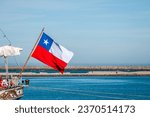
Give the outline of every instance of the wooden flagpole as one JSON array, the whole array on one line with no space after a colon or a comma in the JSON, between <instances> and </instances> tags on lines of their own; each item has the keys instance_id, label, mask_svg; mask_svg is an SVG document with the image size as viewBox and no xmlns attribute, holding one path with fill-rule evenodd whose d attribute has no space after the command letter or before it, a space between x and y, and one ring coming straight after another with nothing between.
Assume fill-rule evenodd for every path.
<instances>
[{"instance_id":1,"label":"wooden flagpole","mask_svg":"<svg viewBox=\"0 0 150 117\"><path fill-rule=\"evenodd\" d=\"M29 55L25 63L24 62L24 66L23 66L18 78L21 78L23 72L27 64L27 63L29 60L32 54L32 53L37 45L38 42L44 30L44 28L43 28L39 36L38 35L38 39L37 39L35 44L33 48L32 49L32 50Z\"/></svg>"}]
</instances>

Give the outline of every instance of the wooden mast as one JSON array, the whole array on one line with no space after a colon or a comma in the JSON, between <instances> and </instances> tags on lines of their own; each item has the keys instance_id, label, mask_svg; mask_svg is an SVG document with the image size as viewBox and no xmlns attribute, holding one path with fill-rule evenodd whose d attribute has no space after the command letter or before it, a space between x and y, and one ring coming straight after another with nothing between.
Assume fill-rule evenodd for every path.
<instances>
[{"instance_id":1,"label":"wooden mast","mask_svg":"<svg viewBox=\"0 0 150 117\"><path fill-rule=\"evenodd\" d=\"M44 28L43 28L39 36L38 35L38 39L37 39L35 44L30 53L25 63L24 62L24 66L23 66L18 78L21 78L23 72L27 64L27 63L29 60L32 54L32 53L34 50L37 44L38 43L41 36L44 30Z\"/></svg>"}]
</instances>

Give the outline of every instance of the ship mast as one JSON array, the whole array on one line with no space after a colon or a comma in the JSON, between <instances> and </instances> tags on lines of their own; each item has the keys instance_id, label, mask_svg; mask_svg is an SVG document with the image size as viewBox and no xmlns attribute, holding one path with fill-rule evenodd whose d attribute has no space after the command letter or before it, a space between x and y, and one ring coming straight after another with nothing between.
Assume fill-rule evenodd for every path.
<instances>
[{"instance_id":1,"label":"ship mast","mask_svg":"<svg viewBox=\"0 0 150 117\"><path fill-rule=\"evenodd\" d=\"M9 77L8 70L8 59L5 55L4 58L4 60L6 73L6 79L10 78ZM3 34L3 38L7 38L6 39L9 43L10 47L11 46L11 42L7 37L3 30L0 28L1 33Z\"/></svg>"},{"instance_id":2,"label":"ship mast","mask_svg":"<svg viewBox=\"0 0 150 117\"><path fill-rule=\"evenodd\" d=\"M6 78L8 81L9 76L8 71L8 61L7 57L4 56L4 60L6 73Z\"/></svg>"}]
</instances>

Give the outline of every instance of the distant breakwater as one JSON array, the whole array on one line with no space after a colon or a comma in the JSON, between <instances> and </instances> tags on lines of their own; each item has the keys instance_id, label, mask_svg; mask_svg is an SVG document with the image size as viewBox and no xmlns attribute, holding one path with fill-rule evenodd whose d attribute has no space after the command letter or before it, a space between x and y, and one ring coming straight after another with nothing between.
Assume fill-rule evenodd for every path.
<instances>
[{"instance_id":1,"label":"distant breakwater","mask_svg":"<svg viewBox=\"0 0 150 117\"><path fill-rule=\"evenodd\" d=\"M30 66L26 67L22 75L24 77L40 77L57 76L150 76L150 66L95 66L97 67L91 66L83 66L77 67L75 66L67 67L64 73L65 74L62 74L57 71L52 69L53 68L42 66ZM13 67L9 67L9 75L13 75L17 76L20 72L22 67L17 67L11 66ZM0 67L0 75L5 75L5 67Z\"/></svg>"},{"instance_id":2,"label":"distant breakwater","mask_svg":"<svg viewBox=\"0 0 150 117\"><path fill-rule=\"evenodd\" d=\"M67 69L65 70L107 70L105 71L109 70L107 71L111 70L109 71L114 70L133 70L146 71L150 71L150 66L70 66L65 68ZM29 66L25 67L25 70L29 70L27 69L32 70L37 70L42 69L47 70L47 69L51 70L52 69L51 67L43 66ZM21 67L11 66L10 65L9 70L20 70L23 68ZM0 70L4 70L5 68L4 66L0 66Z\"/></svg>"}]
</instances>

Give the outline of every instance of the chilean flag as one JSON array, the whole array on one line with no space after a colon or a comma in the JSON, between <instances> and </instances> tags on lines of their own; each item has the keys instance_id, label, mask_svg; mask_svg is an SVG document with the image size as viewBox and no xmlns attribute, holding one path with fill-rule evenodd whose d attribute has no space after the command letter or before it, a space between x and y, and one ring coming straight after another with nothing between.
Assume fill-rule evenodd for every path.
<instances>
[{"instance_id":1,"label":"chilean flag","mask_svg":"<svg viewBox=\"0 0 150 117\"><path fill-rule=\"evenodd\" d=\"M55 70L59 70L62 74L64 71L64 70L68 63L71 59L73 57L73 53L62 46L56 43L53 39L43 32L43 33L37 45L32 54L32 58L33 57L44 63L49 66L55 69Z\"/></svg>"}]
</instances>

